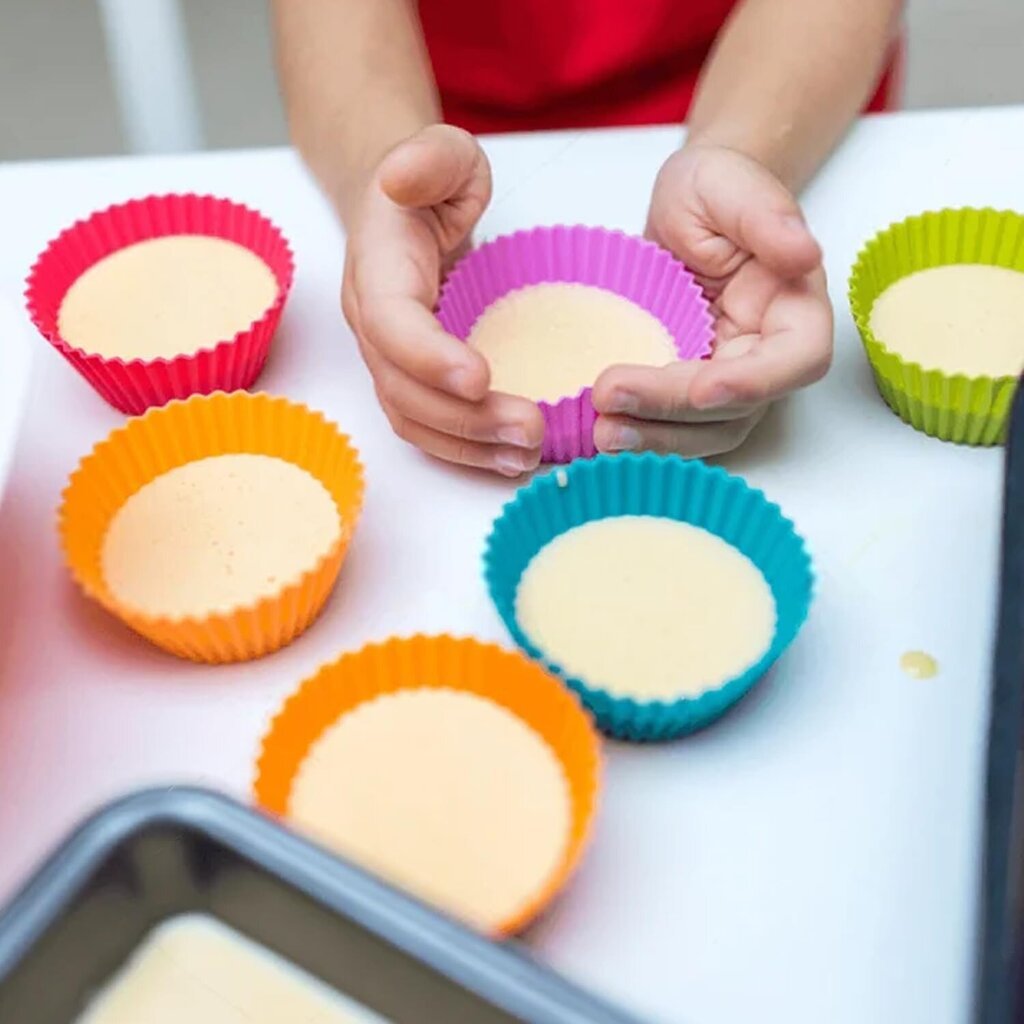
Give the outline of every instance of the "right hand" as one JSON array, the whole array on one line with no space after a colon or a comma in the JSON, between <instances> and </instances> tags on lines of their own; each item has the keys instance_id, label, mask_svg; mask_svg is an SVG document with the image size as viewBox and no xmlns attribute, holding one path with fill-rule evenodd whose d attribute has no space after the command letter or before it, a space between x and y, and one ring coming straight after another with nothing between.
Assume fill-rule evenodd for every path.
<instances>
[{"instance_id":1,"label":"right hand","mask_svg":"<svg viewBox=\"0 0 1024 1024\"><path fill-rule=\"evenodd\" d=\"M370 180L349 232L342 295L342 309L357 338L384 411L397 435L435 457L515 477L538 466L544 422L536 405L524 398L490 392L488 364L476 351L444 331L434 314L442 274L469 246L472 232L491 197L491 175L486 155L472 135L450 126L435 124L395 147L383 160Z\"/></svg>"}]
</instances>

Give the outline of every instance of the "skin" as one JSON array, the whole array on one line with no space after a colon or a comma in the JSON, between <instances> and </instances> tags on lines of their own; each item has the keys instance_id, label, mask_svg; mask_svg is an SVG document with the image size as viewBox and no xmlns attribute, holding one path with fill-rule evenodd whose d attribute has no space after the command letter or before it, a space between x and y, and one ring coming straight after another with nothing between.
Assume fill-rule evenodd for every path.
<instances>
[{"instance_id":1,"label":"skin","mask_svg":"<svg viewBox=\"0 0 1024 1024\"><path fill-rule=\"evenodd\" d=\"M662 167L653 189L645 233L694 269L715 305L717 341L711 360L656 369L614 366L595 384L596 442L601 450L650 449L699 457L727 452L742 443L770 403L823 377L831 362L832 319L821 255L795 198L864 106L880 74L903 7L899 0L740 0L707 61L689 119L687 141ZM491 197L491 172L486 156L473 136L444 124L413 0L274 0L279 69L295 143L338 212L348 234L342 304L389 420L397 435L439 458L515 476L538 465L543 424L533 402L489 391L489 369L480 355L444 332L432 314L443 273L465 249Z\"/></svg>"}]
</instances>

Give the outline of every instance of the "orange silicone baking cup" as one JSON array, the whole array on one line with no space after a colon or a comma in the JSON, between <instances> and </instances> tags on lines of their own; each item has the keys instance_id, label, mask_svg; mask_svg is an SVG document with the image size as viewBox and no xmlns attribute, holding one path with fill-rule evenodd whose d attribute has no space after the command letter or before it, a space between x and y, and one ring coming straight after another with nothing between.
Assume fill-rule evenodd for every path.
<instances>
[{"instance_id":1,"label":"orange silicone baking cup","mask_svg":"<svg viewBox=\"0 0 1024 1024\"><path fill-rule=\"evenodd\" d=\"M547 742L562 765L569 786L571 802L571 831L559 866L528 901L494 930L500 935L511 935L526 926L561 890L580 861L588 841L596 811L600 777L600 742L590 719L574 695L539 666L516 653L468 638L417 635L369 645L325 665L286 700L263 739L254 782L254 799L259 806L274 815L287 816L294 778L314 743L339 718L365 702L397 691L427 688L457 690L488 698L519 717Z\"/></svg>"},{"instance_id":2,"label":"orange silicone baking cup","mask_svg":"<svg viewBox=\"0 0 1024 1024\"><path fill-rule=\"evenodd\" d=\"M194 397L151 409L113 432L81 461L65 489L59 516L61 542L71 573L86 594L156 645L176 655L199 662L220 663L252 659L279 649L304 631L317 617L333 588L362 508L363 474L357 451L340 431L321 414L286 399L240 391ZM228 612L201 617L174 618L145 614L121 602L106 585L101 568L102 544L111 519L129 497L154 478L178 466L207 457L236 453L264 454L284 459L310 472L332 494L342 523L339 537L317 565L277 593Z\"/></svg>"}]
</instances>

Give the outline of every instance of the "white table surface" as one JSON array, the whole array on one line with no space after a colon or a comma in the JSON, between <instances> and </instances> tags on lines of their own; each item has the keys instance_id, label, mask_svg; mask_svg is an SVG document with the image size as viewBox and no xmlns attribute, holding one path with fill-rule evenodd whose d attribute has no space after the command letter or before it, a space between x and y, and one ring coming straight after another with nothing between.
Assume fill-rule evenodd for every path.
<instances>
[{"instance_id":1,"label":"white table surface","mask_svg":"<svg viewBox=\"0 0 1024 1024\"><path fill-rule=\"evenodd\" d=\"M809 215L825 246L837 308L837 364L826 382L775 410L746 449L724 461L780 502L806 535L820 574L819 596L806 629L773 675L738 712L703 735L664 747L609 746L603 806L592 851L573 885L526 940L550 964L653 1021L699 1024L965 1024L969 1000L983 748L993 610L1002 452L956 448L916 434L887 412L873 389L844 300L846 273L862 240L887 222L926 208L962 204L1024 207L1024 108L898 116L862 123L805 198ZM0 523L0 895L5 895L81 814L135 786L189 781L245 795L256 743L272 710L297 681L342 650L395 633L448 630L506 642L479 577L483 538L512 485L434 464L392 438L337 308L343 240L291 152L262 151L0 166L0 292L16 293L37 250L67 222L109 202L154 190L207 190L255 204L280 223L297 250L298 279L261 386L322 408L352 434L369 468L366 511L337 592L319 623L289 649L257 663L213 669L177 662L125 630L73 591L58 556L53 515L65 479L83 453L121 421L40 341L30 403ZM558 220L639 229L654 172L677 140L672 130L511 137L489 143L497 185L484 234ZM942 673L927 682L901 674L899 655L917 647L937 656Z\"/></svg>"}]
</instances>

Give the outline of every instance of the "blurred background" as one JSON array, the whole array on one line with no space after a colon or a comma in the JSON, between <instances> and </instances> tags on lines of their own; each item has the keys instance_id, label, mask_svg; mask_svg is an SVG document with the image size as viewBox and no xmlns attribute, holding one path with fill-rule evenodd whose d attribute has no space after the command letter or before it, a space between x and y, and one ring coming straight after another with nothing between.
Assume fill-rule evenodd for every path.
<instances>
[{"instance_id":1,"label":"blurred background","mask_svg":"<svg viewBox=\"0 0 1024 1024\"><path fill-rule=\"evenodd\" d=\"M139 115L123 117L118 104L117 76L130 75L133 69L118 61L118 32L134 32L139 10L153 10L182 25L181 46L169 48L176 56L163 71L179 81L191 81L190 128L174 140L212 147L250 147L283 143L287 138L273 71L266 0L0 0L0 159L25 159L117 153L146 147L146 135L166 137L158 125L141 124ZM904 106L918 108L1024 102L1024 72L1020 71L1024 43L1024 0L909 0L909 50ZM136 59L146 60L146 53L168 55L166 24L159 16L149 26L151 48L133 46Z\"/></svg>"}]
</instances>

